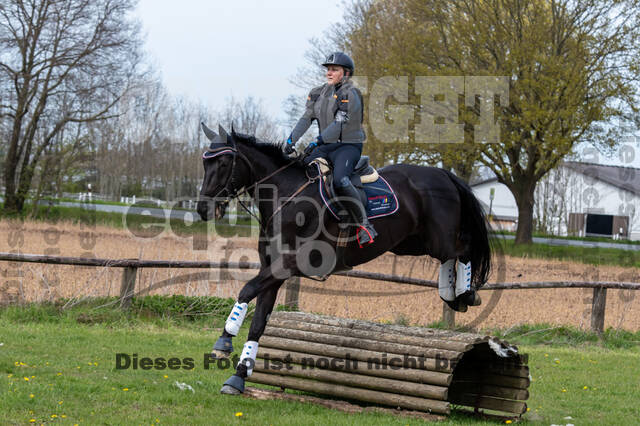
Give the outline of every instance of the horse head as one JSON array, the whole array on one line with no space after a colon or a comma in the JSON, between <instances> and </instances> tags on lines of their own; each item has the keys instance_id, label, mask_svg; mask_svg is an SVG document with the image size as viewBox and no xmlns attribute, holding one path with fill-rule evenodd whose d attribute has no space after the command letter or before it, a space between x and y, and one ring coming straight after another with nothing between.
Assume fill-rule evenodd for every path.
<instances>
[{"instance_id":1,"label":"horse head","mask_svg":"<svg viewBox=\"0 0 640 426\"><path fill-rule=\"evenodd\" d=\"M201 123L202 130L211 143L208 149L203 154L204 177L197 206L197 211L202 219L206 221L213 218L220 219L225 215L229 200L229 196L233 194L232 179L235 158L237 153L234 140L234 134L228 135L224 128L220 125L217 134L203 123Z\"/></svg>"}]
</instances>

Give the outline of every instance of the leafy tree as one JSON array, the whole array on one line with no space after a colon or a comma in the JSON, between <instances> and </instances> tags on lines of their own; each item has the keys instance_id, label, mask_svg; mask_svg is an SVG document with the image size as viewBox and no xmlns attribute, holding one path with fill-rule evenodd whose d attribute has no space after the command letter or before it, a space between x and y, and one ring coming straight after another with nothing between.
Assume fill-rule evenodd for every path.
<instances>
[{"instance_id":1,"label":"leafy tree","mask_svg":"<svg viewBox=\"0 0 640 426\"><path fill-rule=\"evenodd\" d=\"M627 118L629 112L637 111L638 52L640 31L640 0L465 0L450 2L435 0L379 0L356 2L343 32L340 36L370 80L386 75L436 76L505 76L508 82L508 101L477 97L471 108L461 99L459 119L465 126L465 143L436 148L424 145L415 149L438 158L446 164L467 168L477 161L488 167L513 193L519 209L516 243L531 243L535 185L582 141L611 145L616 143L617 129L603 124L615 117ZM471 139L478 120L477 112L487 104L494 104L500 127L500 142L483 144ZM420 109L420 100L411 97L408 101ZM397 146L406 154L407 147Z\"/></svg>"}]
</instances>

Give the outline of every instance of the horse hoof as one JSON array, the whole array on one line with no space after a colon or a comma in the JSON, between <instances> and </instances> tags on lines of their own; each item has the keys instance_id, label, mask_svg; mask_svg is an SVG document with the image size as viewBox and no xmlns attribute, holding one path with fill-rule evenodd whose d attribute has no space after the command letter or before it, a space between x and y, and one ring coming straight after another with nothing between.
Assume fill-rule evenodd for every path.
<instances>
[{"instance_id":1,"label":"horse hoof","mask_svg":"<svg viewBox=\"0 0 640 426\"><path fill-rule=\"evenodd\" d=\"M460 301L460 302L465 304L469 306L477 306L481 305L481 299L477 292L475 290L471 290L462 294L455 299Z\"/></svg>"},{"instance_id":2,"label":"horse hoof","mask_svg":"<svg viewBox=\"0 0 640 426\"><path fill-rule=\"evenodd\" d=\"M232 375L223 385L221 389L221 394L236 395L240 394L244 392L244 385L245 381L240 377L236 375Z\"/></svg>"},{"instance_id":3,"label":"horse hoof","mask_svg":"<svg viewBox=\"0 0 640 426\"><path fill-rule=\"evenodd\" d=\"M466 304L458 298L457 298L453 301L445 301L449 307L453 310L457 312L466 312L468 308Z\"/></svg>"},{"instance_id":4,"label":"horse hoof","mask_svg":"<svg viewBox=\"0 0 640 426\"><path fill-rule=\"evenodd\" d=\"M228 352L216 350L214 348L211 353L215 359L225 359L230 357L231 352Z\"/></svg>"},{"instance_id":5,"label":"horse hoof","mask_svg":"<svg viewBox=\"0 0 640 426\"><path fill-rule=\"evenodd\" d=\"M231 353L233 352L232 339L231 337L226 337L220 336L214 345L212 353L215 357L220 358L228 358Z\"/></svg>"},{"instance_id":6,"label":"horse hoof","mask_svg":"<svg viewBox=\"0 0 640 426\"><path fill-rule=\"evenodd\" d=\"M241 392L233 387L228 385L223 385L220 392L222 393L220 394L233 395L237 395L241 394Z\"/></svg>"}]
</instances>

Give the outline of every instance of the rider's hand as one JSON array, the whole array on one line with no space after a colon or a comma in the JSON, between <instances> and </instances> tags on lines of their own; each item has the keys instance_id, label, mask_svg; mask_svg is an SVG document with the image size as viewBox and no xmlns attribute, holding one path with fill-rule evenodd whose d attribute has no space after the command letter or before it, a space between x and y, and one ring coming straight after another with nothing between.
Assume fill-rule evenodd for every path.
<instances>
[{"instance_id":1,"label":"rider's hand","mask_svg":"<svg viewBox=\"0 0 640 426\"><path fill-rule=\"evenodd\" d=\"M284 152L286 155L290 155L295 152L294 145L292 141L291 137L290 135L285 144L284 151Z\"/></svg>"},{"instance_id":2,"label":"rider's hand","mask_svg":"<svg viewBox=\"0 0 640 426\"><path fill-rule=\"evenodd\" d=\"M316 140L310 143L309 144L305 149L302 157L306 157L310 155L316 147L321 145L324 143L321 135L319 135L316 139Z\"/></svg>"},{"instance_id":3,"label":"rider's hand","mask_svg":"<svg viewBox=\"0 0 640 426\"><path fill-rule=\"evenodd\" d=\"M303 157L306 157L310 155L318 145L316 142L312 142L308 144L308 145L305 149L303 155Z\"/></svg>"}]
</instances>

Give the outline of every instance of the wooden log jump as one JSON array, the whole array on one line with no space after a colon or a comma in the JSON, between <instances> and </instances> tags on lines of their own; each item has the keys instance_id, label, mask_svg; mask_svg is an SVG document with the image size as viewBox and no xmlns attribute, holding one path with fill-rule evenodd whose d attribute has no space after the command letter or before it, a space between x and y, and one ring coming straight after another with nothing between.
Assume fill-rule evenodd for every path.
<instances>
[{"instance_id":1,"label":"wooden log jump","mask_svg":"<svg viewBox=\"0 0 640 426\"><path fill-rule=\"evenodd\" d=\"M477 334L423 328L381 324L294 312L276 312L271 316L261 340L253 374L246 379L251 382L292 389L368 403L432 413L449 414L452 404L477 411L481 409L508 415L520 415L525 412L530 380L527 358L518 352L517 348L497 339Z\"/></svg>"}]
</instances>

